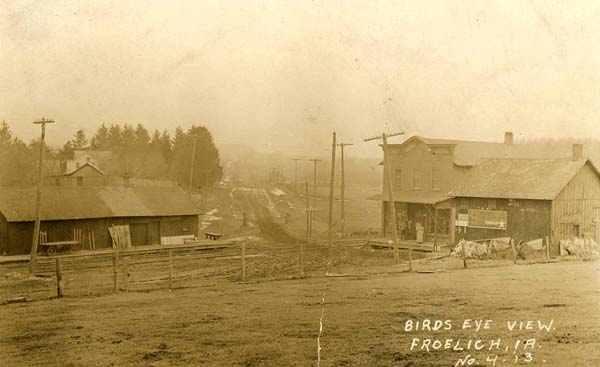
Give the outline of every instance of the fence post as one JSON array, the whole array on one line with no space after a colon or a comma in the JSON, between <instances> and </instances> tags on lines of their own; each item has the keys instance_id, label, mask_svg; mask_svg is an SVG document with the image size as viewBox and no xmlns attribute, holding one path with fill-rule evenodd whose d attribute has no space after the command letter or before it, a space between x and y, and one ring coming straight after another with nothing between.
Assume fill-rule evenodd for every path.
<instances>
[{"instance_id":1,"label":"fence post","mask_svg":"<svg viewBox=\"0 0 600 367\"><path fill-rule=\"evenodd\" d=\"M461 244L462 253L463 265L465 269L467 268L466 255L464 241L462 241Z\"/></svg>"},{"instance_id":2,"label":"fence post","mask_svg":"<svg viewBox=\"0 0 600 367\"><path fill-rule=\"evenodd\" d=\"M304 271L304 244L302 243L300 243L300 255L299 259L300 277L304 278L303 277L305 276Z\"/></svg>"},{"instance_id":3,"label":"fence post","mask_svg":"<svg viewBox=\"0 0 600 367\"><path fill-rule=\"evenodd\" d=\"M246 260L245 262L246 243L245 241L241 241L241 275L242 281L245 281L246 277Z\"/></svg>"},{"instance_id":4,"label":"fence post","mask_svg":"<svg viewBox=\"0 0 600 367\"><path fill-rule=\"evenodd\" d=\"M550 258L550 245L549 236L547 236L545 237L546 243L546 259L549 260Z\"/></svg>"},{"instance_id":5,"label":"fence post","mask_svg":"<svg viewBox=\"0 0 600 367\"><path fill-rule=\"evenodd\" d=\"M114 251L116 252L113 252L112 262L113 266L113 292L118 292L118 267L117 269L118 261L118 252Z\"/></svg>"},{"instance_id":6,"label":"fence post","mask_svg":"<svg viewBox=\"0 0 600 367\"><path fill-rule=\"evenodd\" d=\"M172 290L172 285L173 265L172 250L170 250L168 251L169 259L169 290Z\"/></svg>"},{"instance_id":7,"label":"fence post","mask_svg":"<svg viewBox=\"0 0 600 367\"><path fill-rule=\"evenodd\" d=\"M511 238L510 241L511 250L512 254L513 262L515 264L517 264L517 260L515 244L514 239Z\"/></svg>"},{"instance_id":8,"label":"fence post","mask_svg":"<svg viewBox=\"0 0 600 367\"><path fill-rule=\"evenodd\" d=\"M63 290L62 269L62 265L61 260L60 258L56 258L56 268L57 288L57 298L62 298L63 296Z\"/></svg>"},{"instance_id":9,"label":"fence post","mask_svg":"<svg viewBox=\"0 0 600 367\"><path fill-rule=\"evenodd\" d=\"M127 292L128 292L128 286L130 273L129 272L129 257L124 256L123 259L123 276L124 278L123 283L124 291Z\"/></svg>"}]
</instances>

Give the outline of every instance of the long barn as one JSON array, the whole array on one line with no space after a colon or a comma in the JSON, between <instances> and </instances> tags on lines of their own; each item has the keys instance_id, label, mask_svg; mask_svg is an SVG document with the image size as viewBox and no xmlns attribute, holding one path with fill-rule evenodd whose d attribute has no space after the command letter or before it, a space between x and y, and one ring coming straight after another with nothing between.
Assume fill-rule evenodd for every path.
<instances>
[{"instance_id":1,"label":"long barn","mask_svg":"<svg viewBox=\"0 0 600 367\"><path fill-rule=\"evenodd\" d=\"M129 225L132 246L167 243L173 243L185 237L198 236L198 217L201 211L191 203L184 191L178 188L168 188L146 187L142 188L120 187L80 187L48 186L43 189L41 208L41 232L45 233L47 242L74 240L74 230L80 230L84 235L93 234L96 249L112 247L112 241L108 228L112 225ZM34 227L36 188L0 188L0 253L8 255L25 254L30 252Z\"/></svg>"}]
</instances>

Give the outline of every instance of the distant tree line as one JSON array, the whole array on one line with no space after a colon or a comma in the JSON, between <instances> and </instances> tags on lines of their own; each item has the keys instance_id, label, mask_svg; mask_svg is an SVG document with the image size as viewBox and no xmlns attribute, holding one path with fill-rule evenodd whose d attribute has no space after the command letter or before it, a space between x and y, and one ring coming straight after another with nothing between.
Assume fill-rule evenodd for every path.
<instances>
[{"instance_id":1,"label":"distant tree line","mask_svg":"<svg viewBox=\"0 0 600 367\"><path fill-rule=\"evenodd\" d=\"M59 162L73 159L74 150L110 151L112 155L110 163L103 168L108 175L128 175L132 177L174 180L187 187L190 171L194 139L196 139L193 185L196 188L212 186L222 178L223 170L220 164L219 152L208 129L203 126L193 126L186 131L177 126L172 137L167 130L161 132L155 129L152 136L143 125L117 124L102 124L89 139L84 130L80 129L56 151L46 148L46 162L44 166L44 175L60 174ZM27 144L13 135L7 123L3 121L0 125L0 186L28 186L36 183L39 148L39 138Z\"/></svg>"}]
</instances>

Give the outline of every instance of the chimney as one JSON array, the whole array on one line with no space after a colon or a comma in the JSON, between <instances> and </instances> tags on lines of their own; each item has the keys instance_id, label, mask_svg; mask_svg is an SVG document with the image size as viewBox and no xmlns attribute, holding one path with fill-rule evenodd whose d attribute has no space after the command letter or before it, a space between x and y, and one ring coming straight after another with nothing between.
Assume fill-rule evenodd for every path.
<instances>
[{"instance_id":1,"label":"chimney","mask_svg":"<svg viewBox=\"0 0 600 367\"><path fill-rule=\"evenodd\" d=\"M573 144L572 147L572 160L575 161L583 158L583 144Z\"/></svg>"},{"instance_id":2,"label":"chimney","mask_svg":"<svg viewBox=\"0 0 600 367\"><path fill-rule=\"evenodd\" d=\"M512 145L513 143L513 132L505 132L504 143L507 145Z\"/></svg>"}]
</instances>

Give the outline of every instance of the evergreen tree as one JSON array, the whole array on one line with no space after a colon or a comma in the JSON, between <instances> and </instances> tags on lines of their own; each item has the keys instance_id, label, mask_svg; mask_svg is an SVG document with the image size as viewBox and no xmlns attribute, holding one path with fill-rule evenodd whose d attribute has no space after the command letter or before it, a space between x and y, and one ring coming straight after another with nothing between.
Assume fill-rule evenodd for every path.
<instances>
[{"instance_id":1,"label":"evergreen tree","mask_svg":"<svg viewBox=\"0 0 600 367\"><path fill-rule=\"evenodd\" d=\"M173 158L171 163L170 172L171 176L179 182L187 184L189 176L194 140L196 138L196 152L194 162L194 175L192 179L193 189L211 187L220 180L223 174L223 170L220 164L220 159L218 150L214 144L212 136L206 127L202 126L192 126L185 134L181 128L176 129L173 145Z\"/></svg>"},{"instance_id":2,"label":"evergreen tree","mask_svg":"<svg viewBox=\"0 0 600 367\"><path fill-rule=\"evenodd\" d=\"M168 132L169 131L164 130L160 137L160 150L164 160L167 164L170 164L172 160L173 146L173 142Z\"/></svg>"},{"instance_id":3,"label":"evergreen tree","mask_svg":"<svg viewBox=\"0 0 600 367\"><path fill-rule=\"evenodd\" d=\"M71 139L66 142L59 151L58 157L64 160L67 159L73 159L74 151L77 150L83 150L89 148L88 142L89 142L87 138L84 130L80 129L76 131L76 132Z\"/></svg>"},{"instance_id":4,"label":"evergreen tree","mask_svg":"<svg viewBox=\"0 0 600 367\"><path fill-rule=\"evenodd\" d=\"M92 136L91 144L91 148L95 150L104 150L108 148L108 129L105 124L102 124L97 130L93 137Z\"/></svg>"},{"instance_id":5,"label":"evergreen tree","mask_svg":"<svg viewBox=\"0 0 600 367\"><path fill-rule=\"evenodd\" d=\"M73 147L77 150L81 150L86 149L88 148L88 144L89 142L87 138L84 130L80 129L76 131L76 132L71 140L73 144Z\"/></svg>"},{"instance_id":6,"label":"evergreen tree","mask_svg":"<svg viewBox=\"0 0 600 367\"><path fill-rule=\"evenodd\" d=\"M8 125L4 120L0 126L0 148L5 148L9 147L12 143L13 142L13 138L12 133Z\"/></svg>"},{"instance_id":7,"label":"evergreen tree","mask_svg":"<svg viewBox=\"0 0 600 367\"><path fill-rule=\"evenodd\" d=\"M161 142L161 135L159 131L157 130L155 130L150 140L150 144L151 150L160 150Z\"/></svg>"},{"instance_id":8,"label":"evergreen tree","mask_svg":"<svg viewBox=\"0 0 600 367\"><path fill-rule=\"evenodd\" d=\"M143 125L139 124L138 124L135 130L135 142L136 150L139 151L143 152L148 150L149 149L150 141L150 136L148 132L144 127Z\"/></svg>"},{"instance_id":9,"label":"evergreen tree","mask_svg":"<svg viewBox=\"0 0 600 367\"><path fill-rule=\"evenodd\" d=\"M123 147L123 141L121 131L121 126L117 124L111 124L107 132L107 143L106 148L109 150L115 150L119 149Z\"/></svg>"},{"instance_id":10,"label":"evergreen tree","mask_svg":"<svg viewBox=\"0 0 600 367\"><path fill-rule=\"evenodd\" d=\"M125 124L121 130L121 137L122 145L123 149L127 152L131 152L135 146L136 144L136 136L134 128L129 124Z\"/></svg>"}]
</instances>

